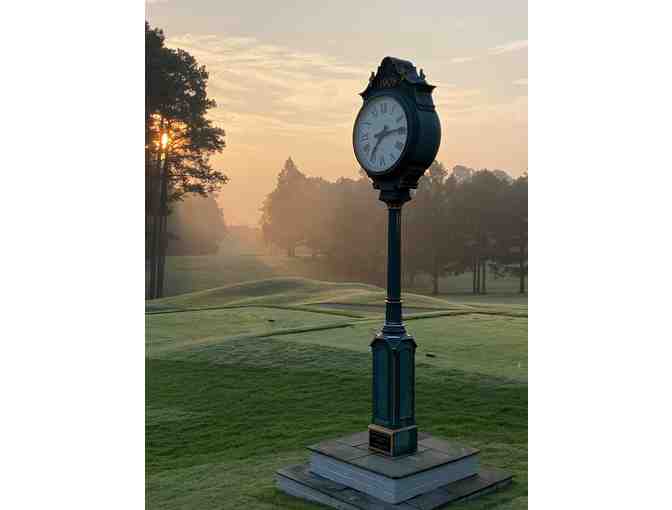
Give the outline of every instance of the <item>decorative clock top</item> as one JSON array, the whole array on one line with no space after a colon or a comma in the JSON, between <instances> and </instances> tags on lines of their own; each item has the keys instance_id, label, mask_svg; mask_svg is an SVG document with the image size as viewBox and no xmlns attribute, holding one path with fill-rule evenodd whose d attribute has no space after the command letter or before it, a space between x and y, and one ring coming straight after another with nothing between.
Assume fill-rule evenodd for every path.
<instances>
[{"instance_id":1,"label":"decorative clock top","mask_svg":"<svg viewBox=\"0 0 672 510\"><path fill-rule=\"evenodd\" d=\"M385 56L376 73L371 75L366 89L361 93L364 103L355 121L353 132L353 147L357 160L373 181L374 188L390 191L415 188L419 178L434 160L440 143L441 132L439 120L431 96L434 86L427 83L423 71L418 74L412 62Z\"/></svg>"}]
</instances>

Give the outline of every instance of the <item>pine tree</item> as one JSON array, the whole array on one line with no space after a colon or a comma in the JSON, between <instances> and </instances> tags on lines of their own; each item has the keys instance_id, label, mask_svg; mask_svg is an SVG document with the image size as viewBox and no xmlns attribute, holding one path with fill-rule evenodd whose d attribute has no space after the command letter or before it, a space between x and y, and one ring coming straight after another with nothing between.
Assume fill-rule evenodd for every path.
<instances>
[{"instance_id":1,"label":"pine tree","mask_svg":"<svg viewBox=\"0 0 672 510\"><path fill-rule=\"evenodd\" d=\"M171 203L190 193L196 193L204 196L217 190L228 180L225 175L212 167L209 160L212 155L224 149L224 131L214 126L206 117L207 111L216 106L215 101L208 98L206 90L208 74L204 66L199 66L195 59L186 51L166 48L163 31L145 24L146 47L145 124L146 219L146 247L150 269L147 297L151 299L162 296L165 267L165 259L168 242L167 221Z\"/></svg>"}]
</instances>

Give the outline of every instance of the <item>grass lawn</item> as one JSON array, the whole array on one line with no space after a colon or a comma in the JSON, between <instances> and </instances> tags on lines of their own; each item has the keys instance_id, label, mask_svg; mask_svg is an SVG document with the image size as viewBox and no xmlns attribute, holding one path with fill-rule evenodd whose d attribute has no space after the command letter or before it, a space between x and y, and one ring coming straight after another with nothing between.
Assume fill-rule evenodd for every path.
<instances>
[{"instance_id":1,"label":"grass lawn","mask_svg":"<svg viewBox=\"0 0 672 510\"><path fill-rule=\"evenodd\" d=\"M367 346L382 320L381 290L368 285L327 283L297 278L278 278L167 298L150 303L146 317L146 451L147 507L153 509L317 509L322 507L292 498L274 489L274 472L278 467L307 460L306 444L366 429L370 416L370 359ZM520 304L466 303L406 294L405 303L418 309L408 316L407 327L417 340L417 419L420 430L456 439L481 449L483 462L514 471L514 484L507 489L457 507L468 509L527 509L527 306Z\"/></svg>"}]
</instances>

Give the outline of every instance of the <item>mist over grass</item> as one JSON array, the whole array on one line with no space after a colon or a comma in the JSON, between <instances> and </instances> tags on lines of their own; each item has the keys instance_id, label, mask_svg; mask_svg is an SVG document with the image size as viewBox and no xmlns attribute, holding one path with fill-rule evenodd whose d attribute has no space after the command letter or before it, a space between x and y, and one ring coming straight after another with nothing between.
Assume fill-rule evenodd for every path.
<instances>
[{"instance_id":1,"label":"mist over grass","mask_svg":"<svg viewBox=\"0 0 672 510\"><path fill-rule=\"evenodd\" d=\"M335 271L322 257L314 257L306 250L298 249L296 257L290 257L278 250L268 246L253 236L255 232L259 234L259 230L245 229L246 235L241 234L234 227L220 244L216 254L196 256L168 256L166 260L166 274L165 293L168 297L240 283L277 277L299 277L326 281L352 283L353 281ZM449 300L483 302L499 302L527 304L527 296L518 294L518 279L514 277L491 277L488 282L488 295L472 295L472 273L465 273L457 276L451 275L443 276L440 280L441 298ZM432 282L428 275L415 278L414 285L404 285L404 292L426 294L432 291Z\"/></svg>"}]
</instances>

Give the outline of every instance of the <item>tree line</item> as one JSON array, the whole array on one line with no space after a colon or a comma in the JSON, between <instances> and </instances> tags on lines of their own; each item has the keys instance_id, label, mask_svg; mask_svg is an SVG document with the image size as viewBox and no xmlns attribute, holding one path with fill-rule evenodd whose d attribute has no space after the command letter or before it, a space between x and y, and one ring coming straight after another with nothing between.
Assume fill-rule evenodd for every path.
<instances>
[{"instance_id":1,"label":"tree line","mask_svg":"<svg viewBox=\"0 0 672 510\"><path fill-rule=\"evenodd\" d=\"M214 192L227 182L227 177L220 171L213 168L209 160L212 155L222 151L225 146L223 130L213 125L205 114L217 105L206 93L208 74L204 66L199 65L195 58L184 50L166 48L163 30L151 27L145 22L146 71L145 96L145 247L148 277L145 296L150 299L163 297L165 262L169 239L168 218L174 204L190 194L205 196Z\"/></svg>"},{"instance_id":2,"label":"tree line","mask_svg":"<svg viewBox=\"0 0 672 510\"><path fill-rule=\"evenodd\" d=\"M502 170L475 170L458 164L450 172L436 160L421 179L413 200L404 207L402 256L404 279L412 286L419 275L427 275L431 278L433 294L439 293L439 281L442 276L472 272L472 291L476 294L487 294L487 276L516 276L519 280L519 292L524 293L526 289L527 261L527 173L515 179ZM386 247L386 212L368 178L361 171L358 179L341 178L334 182L303 174L290 157L279 174L276 187L266 198L262 205L261 227L265 241L284 249L290 257L295 256L297 248L302 246L310 250L313 257L322 258L330 269L342 277L379 284L384 284Z\"/></svg>"}]
</instances>

